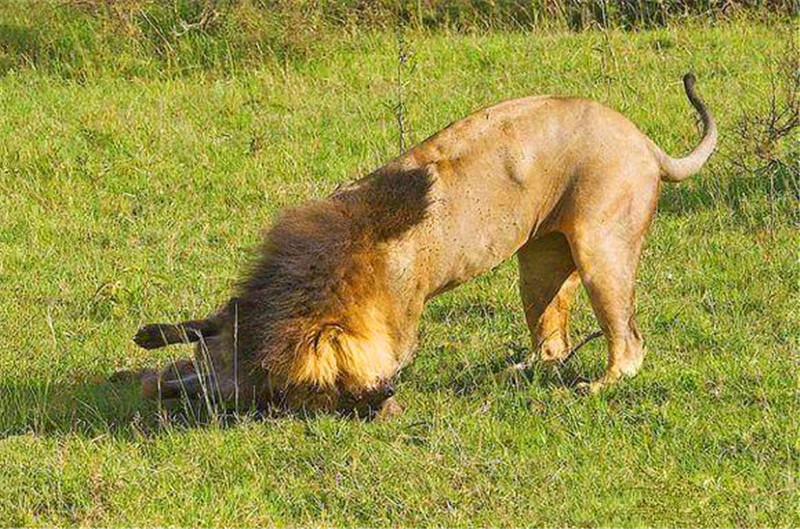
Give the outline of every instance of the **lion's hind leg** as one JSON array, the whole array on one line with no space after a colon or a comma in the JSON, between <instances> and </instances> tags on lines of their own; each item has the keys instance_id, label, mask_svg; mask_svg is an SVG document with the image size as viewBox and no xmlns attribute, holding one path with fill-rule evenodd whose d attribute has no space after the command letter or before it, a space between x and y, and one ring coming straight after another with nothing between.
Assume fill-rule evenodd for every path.
<instances>
[{"instance_id":1,"label":"lion's hind leg","mask_svg":"<svg viewBox=\"0 0 800 529\"><path fill-rule=\"evenodd\" d=\"M608 356L606 371L600 378L590 384L588 389L595 392L625 376L635 376L641 368L645 353L642 338L636 323L635 312L635 280L643 242L654 213L655 192L649 196L643 191L639 191L639 197L625 197L631 206L618 210L618 217L605 218L603 223L594 218L585 219L569 236L570 245L583 283L587 291L593 309L607 342Z\"/></svg>"}]
</instances>

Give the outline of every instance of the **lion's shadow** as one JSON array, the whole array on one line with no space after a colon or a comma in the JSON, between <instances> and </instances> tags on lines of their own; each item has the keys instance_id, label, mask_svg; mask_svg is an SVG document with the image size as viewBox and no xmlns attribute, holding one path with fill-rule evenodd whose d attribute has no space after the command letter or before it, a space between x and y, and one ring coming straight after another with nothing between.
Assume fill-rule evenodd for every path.
<instances>
[{"instance_id":1,"label":"lion's shadow","mask_svg":"<svg viewBox=\"0 0 800 529\"><path fill-rule=\"evenodd\" d=\"M521 388L528 385L533 385L545 388L566 388L574 391L581 382L586 382L602 373L602 366L579 361L576 355L565 363L555 366L550 366L535 362L523 369L519 368L521 361L525 359L528 353L527 347L512 343L507 345L509 352L504 355L497 355L483 362L472 364L462 369L454 369L444 373L440 373L436 379L417 380L414 384L420 391L427 393L437 393L443 391L448 391L457 397L469 397L506 389Z\"/></svg>"},{"instance_id":2,"label":"lion's shadow","mask_svg":"<svg viewBox=\"0 0 800 529\"><path fill-rule=\"evenodd\" d=\"M176 428L229 427L245 417L258 420L280 417L309 418L308 414L280 412L244 406L237 411L227 410L209 397L193 400L181 399L159 402L143 398L138 380L132 377L113 377L97 374L91 377L56 383L34 380L0 383L0 390L6 411L0 419L0 438L29 433L40 435L59 435L78 433L88 437L109 436L130 440L152 437ZM488 360L465 368L448 370L433 377L412 375L402 385L424 393L433 393L447 390L457 397L468 398L475 395L529 385L536 385L547 388L565 387L573 390L578 383L586 380L586 367L573 359L556 368L535 364L524 370L514 370L513 366L527 354L527 349L517 344L508 344L508 354L495 356Z\"/></svg>"},{"instance_id":3,"label":"lion's shadow","mask_svg":"<svg viewBox=\"0 0 800 529\"><path fill-rule=\"evenodd\" d=\"M130 440L154 436L176 428L205 427L211 425L228 427L244 416L263 418L270 413L264 410L244 407L235 413L220 406L213 398L196 400L174 399L163 403L143 398L138 380L130 379L114 380L98 375L95 380L48 383L35 380L17 384L7 382L0 384L0 393L6 402L4 415L0 419L0 439L10 436L31 433L39 435L59 435L77 433L88 437L109 436Z\"/></svg>"},{"instance_id":4,"label":"lion's shadow","mask_svg":"<svg viewBox=\"0 0 800 529\"><path fill-rule=\"evenodd\" d=\"M116 374L109 377L97 376L94 380L65 382L58 384L33 381L22 384L0 383L0 394L8 404L9 412L0 417L0 438L31 433L44 436L78 434L88 438L107 436L122 440L137 440L157 437L178 430L213 427L226 429L244 421L278 421L283 419L307 421L327 412L308 410L288 410L279 405L263 407L255 403L241 402L238 408L224 405L214 394L213 388L199 397L190 399L185 397L165 400L153 400L142 396L139 378L131 376L120 377ZM333 412L343 419L369 422L375 417L342 411Z\"/></svg>"}]
</instances>

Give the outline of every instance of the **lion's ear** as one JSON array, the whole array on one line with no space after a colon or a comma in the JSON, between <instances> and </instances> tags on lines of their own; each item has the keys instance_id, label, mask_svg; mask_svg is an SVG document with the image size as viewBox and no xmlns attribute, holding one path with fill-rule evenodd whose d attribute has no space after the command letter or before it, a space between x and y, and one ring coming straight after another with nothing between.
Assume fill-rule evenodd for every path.
<instances>
[{"instance_id":1,"label":"lion's ear","mask_svg":"<svg viewBox=\"0 0 800 529\"><path fill-rule=\"evenodd\" d=\"M390 335L387 328L380 324L380 320L373 318L366 322L371 324L363 326L371 332L356 332L338 325L329 324L312 332L299 346L290 371L290 382L310 384L320 387L331 387L338 383L346 390L357 392L372 388L394 375L398 367L398 363L393 354Z\"/></svg>"},{"instance_id":2,"label":"lion's ear","mask_svg":"<svg viewBox=\"0 0 800 529\"><path fill-rule=\"evenodd\" d=\"M335 385L339 372L338 359L341 346L337 337L343 332L340 327L333 325L326 325L319 329L314 330L298 347L289 376L290 382L300 384L309 384L321 387L330 387Z\"/></svg>"}]
</instances>

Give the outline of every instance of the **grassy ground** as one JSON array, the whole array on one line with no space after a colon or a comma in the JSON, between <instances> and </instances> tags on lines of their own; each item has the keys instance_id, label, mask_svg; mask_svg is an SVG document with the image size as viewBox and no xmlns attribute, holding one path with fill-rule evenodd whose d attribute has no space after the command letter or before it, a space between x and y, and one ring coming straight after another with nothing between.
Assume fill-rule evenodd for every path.
<instances>
[{"instance_id":1,"label":"grassy ground","mask_svg":"<svg viewBox=\"0 0 800 529\"><path fill-rule=\"evenodd\" d=\"M135 385L105 382L116 369L152 366L189 350L145 352L129 340L140 323L205 314L224 299L264 225L279 208L326 193L397 155L395 37L381 32L331 42L324 53L293 63L271 64L234 76L191 74L171 79L131 79L100 75L72 81L33 70L10 70L0 83L0 525L151 525L688 526L798 526L798 469L797 176L775 179L738 170L730 160L752 148L733 131L744 113L765 113L777 62L788 50L792 26L735 23L634 33L407 35L412 58L405 72L408 140L418 141L455 119L491 102L532 93L570 93L596 98L624 112L670 153L685 153L700 137L679 77L691 67L722 131L720 150L700 176L683 185L666 187L639 273L637 309L649 352L642 375L596 397L579 397L569 385L575 375L596 376L603 370L603 340L592 342L558 374L539 370L516 386L493 377L528 348L512 261L430 304L424 316L419 359L403 374L398 393L408 412L393 423L372 424L333 418L248 418L223 425L165 413L139 398ZM574 315L574 335L586 334L597 326L582 294Z\"/></svg>"}]
</instances>

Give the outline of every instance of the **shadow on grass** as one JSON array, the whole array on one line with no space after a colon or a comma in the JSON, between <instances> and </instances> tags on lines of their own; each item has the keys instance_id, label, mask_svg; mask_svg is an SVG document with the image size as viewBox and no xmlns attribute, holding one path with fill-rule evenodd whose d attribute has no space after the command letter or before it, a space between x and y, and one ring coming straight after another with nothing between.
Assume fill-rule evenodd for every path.
<instances>
[{"instance_id":1,"label":"shadow on grass","mask_svg":"<svg viewBox=\"0 0 800 529\"><path fill-rule=\"evenodd\" d=\"M0 402L6 413L0 416L0 438L31 433L38 435L55 435L77 434L90 438L109 436L122 440L133 440L156 437L178 430L212 427L217 428L229 428L244 420L267 421L285 419L304 421L320 416L337 416L344 420L369 422L376 417L347 411L327 412L308 410L288 410L280 405L261 407L253 403L240 403L239 408L219 402L210 392L197 398L179 398L160 400L153 400L142 397L139 377L131 373L115 373L111 378L98 376L92 381L77 381L66 383L27 382L23 384L0 383Z\"/></svg>"},{"instance_id":2,"label":"shadow on grass","mask_svg":"<svg viewBox=\"0 0 800 529\"><path fill-rule=\"evenodd\" d=\"M35 380L30 380L18 383L6 382L0 384L0 392L5 412L0 419L0 437L31 432L41 434L79 432L95 435L127 429L141 417L148 415L148 405L137 394L138 389L134 383L119 384L106 381L98 382L51 382Z\"/></svg>"},{"instance_id":3,"label":"shadow on grass","mask_svg":"<svg viewBox=\"0 0 800 529\"><path fill-rule=\"evenodd\" d=\"M528 357L528 348L512 342L509 346L510 354L500 355L485 362L448 370L440 375L437 380L419 381L415 384L422 392L431 393L449 391L457 397L467 397L492 393L504 388L519 388L529 385L539 386L543 388L568 388L574 390L579 383L588 381L594 376L599 375L594 368L588 369L586 365L582 365L575 356L563 364L555 365L547 365L536 362L522 370L518 368L519 364Z\"/></svg>"},{"instance_id":4,"label":"shadow on grass","mask_svg":"<svg viewBox=\"0 0 800 529\"><path fill-rule=\"evenodd\" d=\"M261 420L279 417L302 420L314 416L309 414L280 412L272 410L246 409L235 412L226 410L216 403L203 400L172 399L164 402L155 402L142 397L139 382L133 379L113 380L98 375L94 380L53 383L32 381L16 384L8 382L0 383L0 396L5 412L0 419L0 438L31 433L38 435L56 435L77 434L92 438L109 435L119 440L135 440L157 436L176 429L233 426L242 418ZM505 389L513 391L527 385L535 385L547 388L559 387L574 388L577 383L587 380L578 373L573 360L556 368L535 364L527 370L514 370L513 367L528 350L511 343L512 353L465 369L453 369L441 375L437 380L415 381L414 386L424 393L432 393L447 390L459 398L492 393Z\"/></svg>"},{"instance_id":5,"label":"shadow on grass","mask_svg":"<svg viewBox=\"0 0 800 529\"><path fill-rule=\"evenodd\" d=\"M5 23L0 23L0 46L6 49L8 52L0 57L0 77L18 64L27 65L33 64L40 52L40 35L35 31L29 28L17 25Z\"/></svg>"},{"instance_id":6,"label":"shadow on grass","mask_svg":"<svg viewBox=\"0 0 800 529\"><path fill-rule=\"evenodd\" d=\"M157 402L142 398L139 380L111 380L98 376L96 381L77 381L66 383L48 383L32 381L22 384L0 383L0 394L5 412L0 419L0 438L29 433L44 435L82 434L88 437L111 435L116 438L133 440L157 435L171 429L202 427L213 425L225 427L235 423L239 417L265 416L257 410L234 413L227 411L215 403L201 400L172 399L164 402Z\"/></svg>"}]
</instances>

